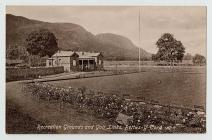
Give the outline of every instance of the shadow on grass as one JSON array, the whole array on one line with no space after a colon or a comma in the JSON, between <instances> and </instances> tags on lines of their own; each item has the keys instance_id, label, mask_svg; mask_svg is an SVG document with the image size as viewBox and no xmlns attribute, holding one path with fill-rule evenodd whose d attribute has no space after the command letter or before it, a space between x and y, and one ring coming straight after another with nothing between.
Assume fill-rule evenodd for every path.
<instances>
[{"instance_id":1,"label":"shadow on grass","mask_svg":"<svg viewBox=\"0 0 212 140\"><path fill-rule=\"evenodd\" d=\"M45 123L36 120L28 115L21 112L18 106L13 102L9 100L7 100L6 103L6 133L9 134L42 134L53 133L57 133L56 131L52 130L45 130L39 131L37 128L37 124L45 125L43 124Z\"/></svg>"}]
</instances>

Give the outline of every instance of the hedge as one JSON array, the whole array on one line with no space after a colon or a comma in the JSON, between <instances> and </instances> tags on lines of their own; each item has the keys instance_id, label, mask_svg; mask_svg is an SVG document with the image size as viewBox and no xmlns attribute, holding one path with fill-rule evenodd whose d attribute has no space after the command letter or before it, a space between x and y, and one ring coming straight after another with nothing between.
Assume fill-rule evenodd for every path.
<instances>
[{"instance_id":1,"label":"hedge","mask_svg":"<svg viewBox=\"0 0 212 140\"><path fill-rule=\"evenodd\" d=\"M12 81L24 80L29 79L39 78L39 76L51 75L56 74L62 73L64 72L64 68L62 67L36 67L34 68L6 68L6 80L7 82Z\"/></svg>"},{"instance_id":2,"label":"hedge","mask_svg":"<svg viewBox=\"0 0 212 140\"><path fill-rule=\"evenodd\" d=\"M56 87L52 85L44 83L31 83L24 86L25 93L32 95L35 99L44 100L48 102L54 101L58 101L60 103L65 103L74 105L79 107L79 110L84 110L93 112L96 116L105 118L116 122L117 117L120 116L120 113L130 117L131 118L127 124L127 125L139 128L140 129L126 130L127 132L148 133L206 133L206 116L204 111L194 110L183 108L178 108L171 106L162 106L158 104L151 104L147 102L135 102L131 100L124 99L123 97L116 95L110 95L106 96L101 92L96 92L82 88L66 88Z\"/></svg>"}]
</instances>

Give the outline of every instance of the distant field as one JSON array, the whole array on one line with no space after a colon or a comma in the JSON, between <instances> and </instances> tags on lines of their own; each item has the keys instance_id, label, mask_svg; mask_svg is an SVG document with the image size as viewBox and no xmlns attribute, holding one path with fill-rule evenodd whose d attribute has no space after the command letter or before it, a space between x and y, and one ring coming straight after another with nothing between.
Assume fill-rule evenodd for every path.
<instances>
[{"instance_id":1,"label":"distant field","mask_svg":"<svg viewBox=\"0 0 212 140\"><path fill-rule=\"evenodd\" d=\"M108 67L109 66L117 66L115 65L120 66L137 66L139 65L139 61L104 61L104 66ZM140 61L140 65L148 65L150 66L155 65L159 62L149 61ZM192 62L192 60L184 60L179 64L185 64L183 65L188 64L186 65L190 64L194 64Z\"/></svg>"},{"instance_id":2,"label":"distant field","mask_svg":"<svg viewBox=\"0 0 212 140\"><path fill-rule=\"evenodd\" d=\"M104 61L104 66L108 67L109 66L117 66L115 65L120 66L138 66L139 62L137 61ZM141 61L140 64L143 65L153 65L156 64L152 61Z\"/></svg>"},{"instance_id":3,"label":"distant field","mask_svg":"<svg viewBox=\"0 0 212 140\"><path fill-rule=\"evenodd\" d=\"M205 72L205 66L192 66L192 65L191 61L187 60L183 60L183 62L179 64L182 66L176 66L172 67L168 66L158 66L156 62L150 61L141 61L140 64L141 71L154 71L159 72L157 71L164 72L170 71L179 72ZM104 69L107 70L120 70L129 71L133 70L134 71L139 69L139 62L137 61L104 61Z\"/></svg>"},{"instance_id":4,"label":"distant field","mask_svg":"<svg viewBox=\"0 0 212 140\"><path fill-rule=\"evenodd\" d=\"M107 94L129 94L132 98L141 97L145 97L145 100L154 100L159 102L163 104L182 105L188 107L192 107L195 105L200 105L205 107L206 94L205 67L199 68L192 68L192 72L189 73L190 69L185 72L153 72L155 71L136 73L130 74L109 76L99 77L80 79L60 81L49 82L49 83L57 86L66 87L85 87L92 90L99 90ZM177 69L183 69L182 67ZM153 67L150 69L154 69Z\"/></svg>"}]
</instances>

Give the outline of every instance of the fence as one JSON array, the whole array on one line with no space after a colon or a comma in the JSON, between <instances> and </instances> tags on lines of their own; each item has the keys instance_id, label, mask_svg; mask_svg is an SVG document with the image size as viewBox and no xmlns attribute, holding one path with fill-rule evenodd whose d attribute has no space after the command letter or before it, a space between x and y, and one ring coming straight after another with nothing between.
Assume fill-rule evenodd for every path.
<instances>
[{"instance_id":1,"label":"fence","mask_svg":"<svg viewBox=\"0 0 212 140\"><path fill-rule=\"evenodd\" d=\"M33 68L6 68L6 82L13 81L23 80L27 79L31 79L38 78L40 76L50 75L62 73L64 72L64 68L62 67L37 67Z\"/></svg>"}]
</instances>

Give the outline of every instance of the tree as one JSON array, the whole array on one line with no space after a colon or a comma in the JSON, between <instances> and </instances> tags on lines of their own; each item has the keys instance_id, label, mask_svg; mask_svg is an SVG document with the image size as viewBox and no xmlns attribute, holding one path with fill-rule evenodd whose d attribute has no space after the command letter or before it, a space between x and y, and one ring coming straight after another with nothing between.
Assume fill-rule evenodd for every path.
<instances>
[{"instance_id":1,"label":"tree","mask_svg":"<svg viewBox=\"0 0 212 140\"><path fill-rule=\"evenodd\" d=\"M7 49L6 54L7 54L7 58L10 59L18 59L19 57L19 53L18 49L14 48L12 49Z\"/></svg>"},{"instance_id":2,"label":"tree","mask_svg":"<svg viewBox=\"0 0 212 140\"><path fill-rule=\"evenodd\" d=\"M169 62L173 63L174 62L179 62L179 61L181 62L183 58L185 51L185 49L182 43L181 42L181 41L176 40L172 34L168 33L164 33L159 39L156 43L158 49L159 49L157 53L156 54L155 56L154 54L154 60L160 60Z\"/></svg>"},{"instance_id":3,"label":"tree","mask_svg":"<svg viewBox=\"0 0 212 140\"><path fill-rule=\"evenodd\" d=\"M205 57L199 54L196 54L193 58L193 63L199 65L205 65L206 64L206 60Z\"/></svg>"},{"instance_id":4,"label":"tree","mask_svg":"<svg viewBox=\"0 0 212 140\"><path fill-rule=\"evenodd\" d=\"M57 40L54 34L48 30L46 29L39 29L41 30L34 31L29 34L26 40L26 48L27 52L31 55L37 55L41 57L46 56L50 57L55 53L58 51L58 45Z\"/></svg>"},{"instance_id":5,"label":"tree","mask_svg":"<svg viewBox=\"0 0 212 140\"><path fill-rule=\"evenodd\" d=\"M156 54L152 54L151 59L153 61L157 61L157 58Z\"/></svg>"}]
</instances>

